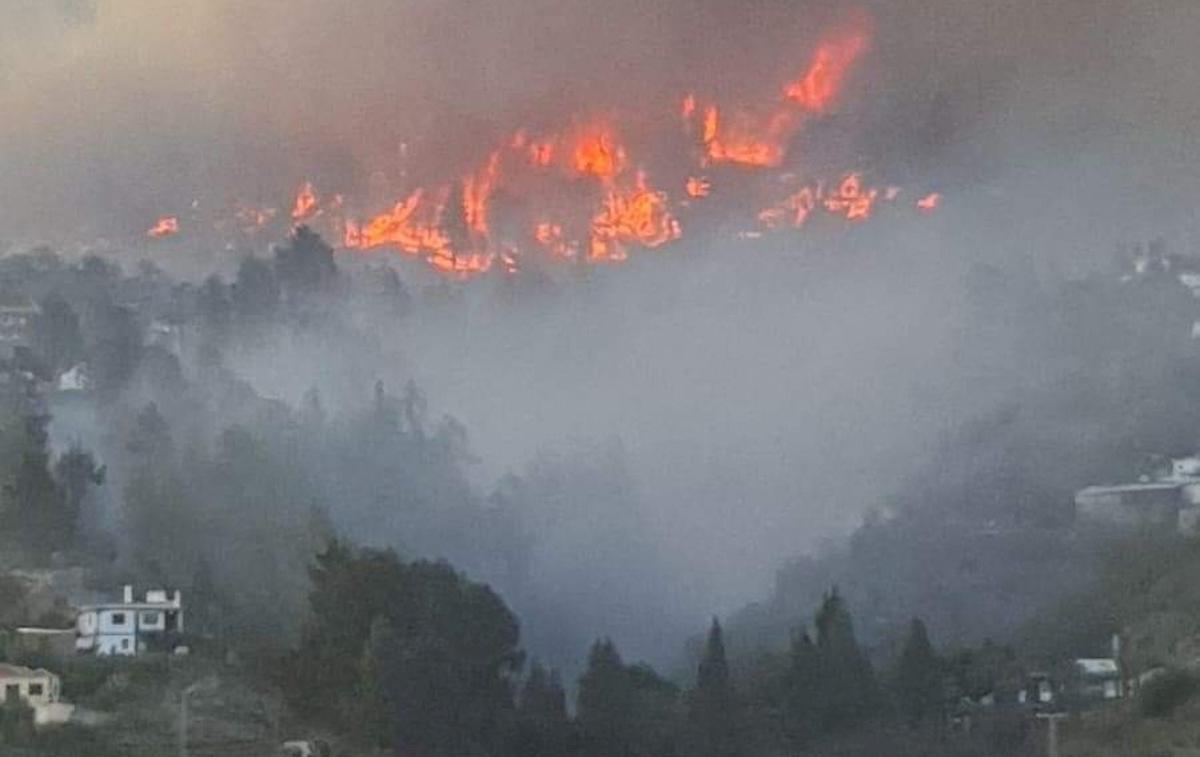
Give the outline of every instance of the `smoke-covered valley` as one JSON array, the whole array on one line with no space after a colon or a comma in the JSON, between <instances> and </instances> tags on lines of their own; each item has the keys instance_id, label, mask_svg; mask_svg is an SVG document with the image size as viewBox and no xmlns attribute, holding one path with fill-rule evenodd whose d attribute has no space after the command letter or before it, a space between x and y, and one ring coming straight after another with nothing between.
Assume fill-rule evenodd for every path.
<instances>
[{"instance_id":1,"label":"smoke-covered valley","mask_svg":"<svg viewBox=\"0 0 1200 757\"><path fill-rule=\"evenodd\" d=\"M1200 240L1192 199L1200 185L1194 150L1200 64L1191 48L1200 10L1173 3L866 3L851 12L837 3L452 2L252 3L42 2L0 1L0 240L13 254L4 280L39 301L58 293L79 313L103 401L97 409L52 406L54 447L81 441L109 468L90 527L111 552L113 574L156 575L187 585L203 564L227 580L270 563L283 589L270 600L290 609L303 598L308 540L327 531L412 556L445 557L496 587L522 616L527 650L569 671L591 639L608 634L633 658L677 664L684 639L708 619L765 600L739 617L775 644L829 583L842 581L852 603L868 604L886 591L862 576L920 560L913 552L965 549L957 533L906 541L923 517L977 529L1054 530L1073 489L1140 455L1186 453L1193 440L1167 407L1144 408L1147 431L1118 438L1120 400L1190 393L1192 309L1185 290L1168 283L1139 299L1117 284L1134 256L1120 251L1162 237L1186 257ZM348 250L326 232L337 255L289 259L291 223L252 237L185 228L206 209L239 201L277 204L308 178L377 211L409 183L466 172L513 129L578 112L629 112L646 101L666 106L639 114L652 135L675 115L675 94L700 86L715 97L775 87L831 26L868 15L874 40L839 109L798 140L803 170L863 169L903 188L936 189L944 198L936 214L880 214L868 222L747 235L736 221L684 225L681 239L610 266L574 264L446 279L392 250ZM273 503L244 533L247 543L273 532L272 547L244 543L221 561L223 532L197 539L182 571L161 564L175 543L159 534L189 527L130 517L128 499L177 504L182 524L239 523L234 508ZM938 631L968 643L1017 625L1048 597L1014 588L999 614L937 605L938 584L921 595ZM128 336L118 322L126 305L138 320L178 326L179 346L136 351L132 367L96 365ZM170 430L173 461L164 467L129 442L152 400ZM186 232L161 242L144 236L155 217L179 212ZM915 609L891 606L863 625L883 639ZM862 547L889 521L910 551ZM36 270L40 243L61 251L70 269ZM95 251L122 262L123 275L79 263ZM172 493L195 490L195 520ZM262 488L225 491L221 476ZM1156 366L1156 379L1137 384L1141 365Z\"/></svg>"}]
</instances>

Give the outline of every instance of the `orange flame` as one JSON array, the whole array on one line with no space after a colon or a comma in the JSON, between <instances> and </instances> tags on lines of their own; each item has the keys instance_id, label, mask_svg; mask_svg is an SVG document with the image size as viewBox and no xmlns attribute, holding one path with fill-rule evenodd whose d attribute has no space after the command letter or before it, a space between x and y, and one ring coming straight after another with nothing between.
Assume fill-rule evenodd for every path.
<instances>
[{"instance_id":1,"label":"orange flame","mask_svg":"<svg viewBox=\"0 0 1200 757\"><path fill-rule=\"evenodd\" d=\"M593 261L620 261L628 258L626 246L632 244L654 248L681 237L681 226L669 211L665 193L650 189L647 184L645 174L639 171L635 188L627 194L614 190L609 192L600 210L593 219L589 259Z\"/></svg>"},{"instance_id":2,"label":"orange flame","mask_svg":"<svg viewBox=\"0 0 1200 757\"><path fill-rule=\"evenodd\" d=\"M488 210L490 197L498 180L500 155L500 151L494 151L481 171L476 175L464 179L463 203L464 216L471 231L485 237L488 233Z\"/></svg>"},{"instance_id":3,"label":"orange flame","mask_svg":"<svg viewBox=\"0 0 1200 757\"><path fill-rule=\"evenodd\" d=\"M699 198L708 197L711 191L711 182L705 177L699 176L691 176L686 180L685 187L686 194L692 198Z\"/></svg>"},{"instance_id":4,"label":"orange flame","mask_svg":"<svg viewBox=\"0 0 1200 757\"><path fill-rule=\"evenodd\" d=\"M862 178L860 173L851 173L844 177L834 194L825 200L826 210L832 214L841 214L848 220L864 220L870 217L878 194L877 189L864 189L862 185Z\"/></svg>"},{"instance_id":5,"label":"orange flame","mask_svg":"<svg viewBox=\"0 0 1200 757\"><path fill-rule=\"evenodd\" d=\"M857 31L842 38L823 41L819 46L809 67L805 74L785 89L785 98L817 114L825 112L839 95L850 69L869 45L866 31Z\"/></svg>"},{"instance_id":6,"label":"orange flame","mask_svg":"<svg viewBox=\"0 0 1200 757\"><path fill-rule=\"evenodd\" d=\"M153 226L146 232L149 237L156 238L165 238L177 234L181 228L178 219L173 216L165 216L159 218Z\"/></svg>"},{"instance_id":7,"label":"orange flame","mask_svg":"<svg viewBox=\"0 0 1200 757\"><path fill-rule=\"evenodd\" d=\"M803 186L779 204L765 209L758 214L759 221L768 228L776 228L786 223L796 228L803 226L815 210L822 209L829 215L838 216L848 221L863 221L870 218L881 195L877 188L864 187L861 173L853 172L845 175L831 192L827 192L825 185L820 182ZM891 201L896 195L886 190L882 197Z\"/></svg>"},{"instance_id":8,"label":"orange flame","mask_svg":"<svg viewBox=\"0 0 1200 757\"><path fill-rule=\"evenodd\" d=\"M696 110L696 100L694 94L689 94L684 97L681 106L681 116L685 122L691 119Z\"/></svg>"},{"instance_id":9,"label":"orange flame","mask_svg":"<svg viewBox=\"0 0 1200 757\"><path fill-rule=\"evenodd\" d=\"M626 155L624 148L618 143L607 128L601 127L583 135L576 142L573 154L573 162L576 172L582 175L591 175L608 182L622 171L625 165Z\"/></svg>"},{"instance_id":10,"label":"orange flame","mask_svg":"<svg viewBox=\"0 0 1200 757\"><path fill-rule=\"evenodd\" d=\"M365 251L388 246L424 262L436 272L460 278L495 270L512 274L520 270L522 241L552 260L595 264L624 261L637 249L655 249L681 238L683 230L675 212L709 212L717 202L690 202L712 195L711 175L719 164L758 170L784 165L790 147L806 124L836 105L853 67L870 45L868 24L860 24L852 32L824 37L799 78L774 90L783 94L753 107L723 109L690 93L666 106L678 110L693 150L693 165L665 170L684 201L674 204L667 194L650 186L645 173L627 170L637 165L621 139L629 135L616 120L572 121L561 130L535 133L521 127L504 138L476 169L447 182L404 189L408 194L383 212L356 218L347 217L342 195L319 198L309 180L301 185L291 206L290 219L297 224L319 218L322 228L340 236L344 248ZM851 223L869 220L879 202L895 202L901 189L884 185L883 190L867 186L860 172L847 173L828 185L818 180L800 184L792 172L771 175L786 187L787 196L757 213L760 228L741 232L747 239L762 236L762 228L802 227L818 214ZM276 211L242 208L236 211L237 224L225 222L220 228L239 228L248 234L270 222ZM179 227L175 218L162 218L148 233L153 237L175 234ZM925 214L938 207L941 196L935 193L916 201L916 209ZM739 185L737 195L769 190L765 180ZM571 177L591 177L598 181L563 183ZM506 238L514 229L524 229L524 239ZM500 193L516 202L493 203Z\"/></svg>"},{"instance_id":11,"label":"orange flame","mask_svg":"<svg viewBox=\"0 0 1200 757\"><path fill-rule=\"evenodd\" d=\"M774 167L781 163L786 153L786 143L794 131L796 118L788 111L779 111L763 123L758 123L747 113L738 113L730 126L724 126L719 109L710 105L705 109L701 134L706 160L716 163L730 163L759 168Z\"/></svg>"},{"instance_id":12,"label":"orange flame","mask_svg":"<svg viewBox=\"0 0 1200 757\"><path fill-rule=\"evenodd\" d=\"M566 240L561 224L546 221L536 223L534 237L538 244L548 251L554 258L562 260L570 260L575 258L577 254L577 247Z\"/></svg>"},{"instance_id":13,"label":"orange flame","mask_svg":"<svg viewBox=\"0 0 1200 757\"><path fill-rule=\"evenodd\" d=\"M305 181L298 191L291 212L291 216L294 221L299 222L309 218L315 215L318 209L318 200L311 182Z\"/></svg>"}]
</instances>

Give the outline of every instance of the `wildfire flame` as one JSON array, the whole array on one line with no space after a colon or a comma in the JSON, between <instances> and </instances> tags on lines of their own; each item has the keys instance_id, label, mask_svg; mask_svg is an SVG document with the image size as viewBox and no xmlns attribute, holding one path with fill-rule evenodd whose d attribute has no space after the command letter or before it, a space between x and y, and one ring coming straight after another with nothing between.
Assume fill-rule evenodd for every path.
<instances>
[{"instance_id":1,"label":"wildfire flame","mask_svg":"<svg viewBox=\"0 0 1200 757\"><path fill-rule=\"evenodd\" d=\"M615 112L590 120L576 118L557 131L514 130L496 148L478 153L485 156L475 168L450 181L406 188L390 208L370 215L335 193L320 198L312 181L301 183L287 217L295 224L317 221L339 237L345 249L363 251L391 248L451 277L469 277L493 270L515 274L527 259L588 264L621 263L638 250L655 250L683 237L685 223L721 204L711 199L715 186L738 176L763 176L752 185L739 178L738 190L721 196L747 196L761 208L757 213L758 227L741 231L743 238L758 238L767 230L804 227L815 215L857 224L871 218L881 203L894 204L902 192L897 186L871 187L860 170L842 173L832 182L802 176L788 153L805 126L835 109L853 70L870 46L869 19L822 39L796 78L764 90L776 93L755 103L724 106L692 92L675 101L685 133L692 156L687 164L665 167L641 154L635 132ZM273 222L277 211L243 206L230 226L249 234ZM179 228L175 218L162 218L148 233L154 237L173 235ZM924 214L937 209L942 196L934 192L915 201L916 210ZM678 198L651 184L646 165L678 190ZM498 196L518 200L496 204ZM785 172L766 171L787 164Z\"/></svg>"},{"instance_id":2,"label":"wildfire flame","mask_svg":"<svg viewBox=\"0 0 1200 757\"><path fill-rule=\"evenodd\" d=\"M178 219L173 216L165 216L159 218L153 226L146 232L149 237L156 238L162 238L172 236L176 234L180 231L180 225Z\"/></svg>"},{"instance_id":3,"label":"wildfire flame","mask_svg":"<svg viewBox=\"0 0 1200 757\"><path fill-rule=\"evenodd\" d=\"M601 127L595 131L581 135L576 142L573 152L573 166L580 175L590 175L605 181L611 180L624 169L626 160L625 150L615 139L607 128Z\"/></svg>"},{"instance_id":4,"label":"wildfire flame","mask_svg":"<svg viewBox=\"0 0 1200 757\"><path fill-rule=\"evenodd\" d=\"M917 208L926 213L930 213L934 211L939 207L942 197L940 193L934 192L924 197L917 201Z\"/></svg>"},{"instance_id":5,"label":"wildfire flame","mask_svg":"<svg viewBox=\"0 0 1200 757\"><path fill-rule=\"evenodd\" d=\"M295 199L291 213L291 218L298 223L310 218L314 216L318 211L318 199L311 182L305 181L298 191Z\"/></svg>"},{"instance_id":6,"label":"wildfire flame","mask_svg":"<svg viewBox=\"0 0 1200 757\"><path fill-rule=\"evenodd\" d=\"M820 44L808 69L802 77L789 85L784 92L786 98L808 110L817 113L825 112L841 92L844 81L853 65L867 48L868 38L865 32L857 31L839 39L827 40Z\"/></svg>"},{"instance_id":7,"label":"wildfire flame","mask_svg":"<svg viewBox=\"0 0 1200 757\"><path fill-rule=\"evenodd\" d=\"M563 227L559 224L547 221L536 223L534 234L536 242L556 259L563 260L571 260L575 258L578 252L577 247L568 242L564 236Z\"/></svg>"},{"instance_id":8,"label":"wildfire flame","mask_svg":"<svg viewBox=\"0 0 1200 757\"><path fill-rule=\"evenodd\" d=\"M712 186L711 182L706 177L700 176L690 176L685 183L685 191L689 198L701 198L709 196Z\"/></svg>"},{"instance_id":9,"label":"wildfire flame","mask_svg":"<svg viewBox=\"0 0 1200 757\"><path fill-rule=\"evenodd\" d=\"M592 233L588 258L592 261L621 261L628 258L627 246L633 244L654 248L679 238L682 233L680 224L669 211L666 194L649 188L644 172L639 172L635 187L628 194L610 190L601 209L592 220Z\"/></svg>"}]
</instances>

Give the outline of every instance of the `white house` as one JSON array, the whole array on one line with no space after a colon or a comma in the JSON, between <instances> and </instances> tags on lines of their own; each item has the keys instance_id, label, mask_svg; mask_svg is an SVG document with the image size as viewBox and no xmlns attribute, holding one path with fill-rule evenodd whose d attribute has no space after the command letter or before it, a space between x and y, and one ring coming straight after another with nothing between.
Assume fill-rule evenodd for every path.
<instances>
[{"instance_id":1,"label":"white house","mask_svg":"<svg viewBox=\"0 0 1200 757\"><path fill-rule=\"evenodd\" d=\"M1138 482L1113 485L1090 486L1080 490L1075 495L1077 523L1125 528L1144 526L1166 530L1174 530L1187 535L1200 533L1200 459L1193 457L1170 460L1170 467Z\"/></svg>"},{"instance_id":2,"label":"white house","mask_svg":"<svg viewBox=\"0 0 1200 757\"><path fill-rule=\"evenodd\" d=\"M147 590L143 601L135 601L133 587L126 585L121 602L82 606L77 617L75 647L77 652L101 655L135 655L160 648L165 650L173 646L179 634L183 632L183 610L180 591L175 591L169 595L165 590Z\"/></svg>"},{"instance_id":3,"label":"white house","mask_svg":"<svg viewBox=\"0 0 1200 757\"><path fill-rule=\"evenodd\" d=\"M57 391L65 393L80 393L87 392L91 386L91 382L86 363L78 363L60 375L57 382Z\"/></svg>"},{"instance_id":4,"label":"white house","mask_svg":"<svg viewBox=\"0 0 1200 757\"><path fill-rule=\"evenodd\" d=\"M3 692L3 703L9 704L21 701L32 707L47 705L58 701L61 691L61 682L58 675L43 669L31 669L26 667L8 664L0 664L0 688Z\"/></svg>"},{"instance_id":5,"label":"white house","mask_svg":"<svg viewBox=\"0 0 1200 757\"><path fill-rule=\"evenodd\" d=\"M1074 661L1079 696L1091 700L1113 700L1121 697L1123 692L1120 670L1116 660L1105 658L1081 658Z\"/></svg>"},{"instance_id":6,"label":"white house","mask_svg":"<svg viewBox=\"0 0 1200 757\"><path fill-rule=\"evenodd\" d=\"M74 705L61 701L61 678L56 674L44 669L32 669L21 666L0 663L0 689L3 693L0 704L8 704L22 702L33 710L35 726L43 726L63 724L71 720L75 710Z\"/></svg>"}]
</instances>

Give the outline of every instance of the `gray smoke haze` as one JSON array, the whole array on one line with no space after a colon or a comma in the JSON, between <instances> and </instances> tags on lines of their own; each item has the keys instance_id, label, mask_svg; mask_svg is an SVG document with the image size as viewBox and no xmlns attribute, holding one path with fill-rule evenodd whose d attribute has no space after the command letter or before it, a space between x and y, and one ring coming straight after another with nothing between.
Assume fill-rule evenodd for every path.
<instances>
[{"instance_id":1,"label":"gray smoke haze","mask_svg":"<svg viewBox=\"0 0 1200 757\"><path fill-rule=\"evenodd\" d=\"M839 122L854 161L901 182L913 180L945 188L946 211L931 221L875 225L750 248L723 239L687 239L680 249L564 287L516 293L519 307L480 287L468 292L466 320L376 324L377 353L342 355L328 344L279 343L231 361L261 392L296 402L313 385L334 403L365 395L377 377L394 387L410 376L470 430L480 487L568 450L583 457L617 439L636 488L636 519L673 593L660 599L683 627L761 592L780 560L850 530L922 464L944 434L998 399L961 364L964 272L976 260L1032 257L1039 271L1075 273L1110 259L1114 243L1164 234L1188 249L1200 240L1193 199L1200 190L1200 164L1193 151L1200 107L1200 6L1168 2L887 2L862 3L874 16L874 48L850 88ZM413 174L441 176L476 162L496 138L517 126L673 98L690 87L762 96L802 64L819 32L846 17L843 3L770 0L749 3L546 0L484 4L455 0L269 3L216 0L45 3L0 1L0 241L137 239L152 217L192 202L281 202L305 176L378 203L376 173L397 180L400 143L411 146ZM552 577L579 555L561 547L538 569ZM592 524L594 497L562 504L570 516ZM646 633L633 644L634 655L667 652L656 634ZM607 579L616 586L646 579L615 565ZM587 542L573 530L565 544Z\"/></svg>"}]
</instances>

